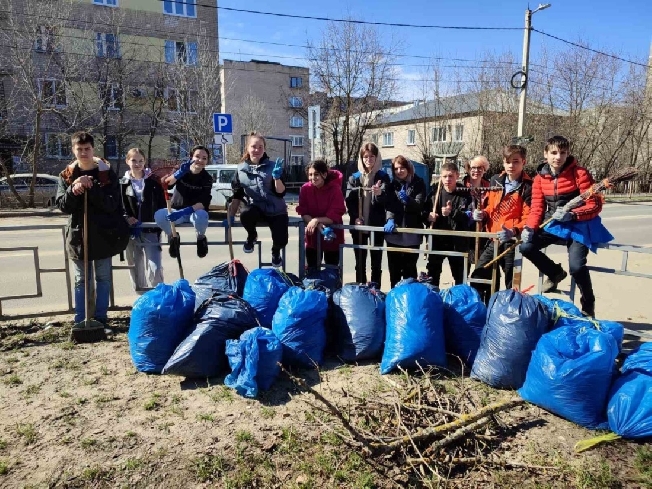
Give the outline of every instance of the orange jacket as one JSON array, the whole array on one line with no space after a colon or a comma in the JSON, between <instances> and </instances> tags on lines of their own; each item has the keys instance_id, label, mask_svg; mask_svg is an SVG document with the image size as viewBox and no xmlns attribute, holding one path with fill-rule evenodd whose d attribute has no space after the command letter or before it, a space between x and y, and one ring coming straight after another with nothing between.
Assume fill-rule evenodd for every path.
<instances>
[{"instance_id":1,"label":"orange jacket","mask_svg":"<svg viewBox=\"0 0 652 489\"><path fill-rule=\"evenodd\" d=\"M487 205L484 210L488 214L484 221L485 231L494 233L500 231L503 225L507 228L513 230L518 237L525 226L530 211L532 190L532 179L525 173L523 172L520 185L515 189L507 194L505 190L501 191L490 191ZM500 175L492 177L491 182L491 186L505 186L507 175L504 172Z\"/></svg>"}]
</instances>

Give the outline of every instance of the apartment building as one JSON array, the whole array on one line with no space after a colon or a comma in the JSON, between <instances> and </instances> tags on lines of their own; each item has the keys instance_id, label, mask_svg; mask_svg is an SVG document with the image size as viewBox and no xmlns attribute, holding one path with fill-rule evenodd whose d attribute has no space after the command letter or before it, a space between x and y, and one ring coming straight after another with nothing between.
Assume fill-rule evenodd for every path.
<instances>
[{"instance_id":1,"label":"apartment building","mask_svg":"<svg viewBox=\"0 0 652 489\"><path fill-rule=\"evenodd\" d=\"M243 136L254 130L266 134L268 146L267 151L271 158L285 157L290 166L287 170L296 174L293 178L297 177L310 158L310 147L308 136L307 103L309 92L309 69L305 67L289 66L274 62L254 60L246 61L224 60L222 68L221 84L222 94L222 112L233 114L235 143L229 156L229 162L236 162L242 148L240 144Z\"/></svg>"},{"instance_id":2,"label":"apartment building","mask_svg":"<svg viewBox=\"0 0 652 489\"><path fill-rule=\"evenodd\" d=\"M128 148L139 145L152 160L166 161L185 157L191 145L212 143L212 125L210 114L219 108L220 100L216 4L194 0L0 0L0 35L4 45L13 46L0 53L0 156L11 171L29 170L35 153L39 172L57 173L71 158L69 135L78 130L88 130L96 136L96 152L119 166Z\"/></svg>"}]
</instances>

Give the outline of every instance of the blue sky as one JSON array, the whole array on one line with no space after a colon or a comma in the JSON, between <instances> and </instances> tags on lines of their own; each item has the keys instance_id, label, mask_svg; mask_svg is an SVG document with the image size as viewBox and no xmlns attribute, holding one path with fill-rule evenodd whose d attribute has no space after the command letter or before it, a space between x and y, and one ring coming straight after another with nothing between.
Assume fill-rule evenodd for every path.
<instances>
[{"instance_id":1,"label":"blue sky","mask_svg":"<svg viewBox=\"0 0 652 489\"><path fill-rule=\"evenodd\" d=\"M300 15L339 18L349 17L378 22L456 26L513 27L520 29L494 31L425 29L401 27L378 27L382 36L401 38L403 56L398 59L401 80L401 97L407 100L416 96L418 82L412 81L422 78L428 60L409 56L439 57L444 58L440 63L445 66L473 65L473 61L488 52L497 53L511 52L520 63L522 50L524 15L529 3L518 0L410 0L402 2L398 0L357 1L335 0L311 2L250 0L246 2L231 0L219 0L219 6ZM603 0L551 0L552 6L533 15L533 27L552 35L574 42L580 41L592 48L646 63L652 39L652 6L649 0L622 0L618 2ZM220 50L222 59L248 60L252 58L279 62L291 65L306 65L306 50L300 47L282 46L271 43L305 45L307 40L318 41L326 25L324 21L296 19L229 11L219 9ZM531 59L535 59L543 47L552 52L569 48L565 44L533 32L531 42ZM245 40L258 40L266 43L252 43ZM529 8L534 9L539 3L531 3ZM454 62L453 58L471 60Z\"/></svg>"}]
</instances>

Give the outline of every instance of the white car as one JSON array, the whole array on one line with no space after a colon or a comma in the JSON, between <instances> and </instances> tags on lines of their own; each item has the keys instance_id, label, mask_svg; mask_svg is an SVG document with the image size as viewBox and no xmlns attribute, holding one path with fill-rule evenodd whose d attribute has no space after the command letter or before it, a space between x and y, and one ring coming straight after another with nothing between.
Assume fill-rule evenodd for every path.
<instances>
[{"instance_id":1,"label":"white car","mask_svg":"<svg viewBox=\"0 0 652 489\"><path fill-rule=\"evenodd\" d=\"M210 207L222 209L226 208L227 199L233 194L231 184L235 177L237 169L237 165L233 164L224 164L222 165L207 165L205 169L211 176L213 178L213 182L211 194L211 200Z\"/></svg>"},{"instance_id":2,"label":"white car","mask_svg":"<svg viewBox=\"0 0 652 489\"><path fill-rule=\"evenodd\" d=\"M53 207L55 204L55 200L58 183L58 177L47 174L37 174L36 177L34 195L34 202L35 206ZM11 175L14 187L23 200L28 201L30 186L33 176L30 172ZM6 176L0 179L0 207L16 207L17 201L14 195L11 191Z\"/></svg>"}]
</instances>

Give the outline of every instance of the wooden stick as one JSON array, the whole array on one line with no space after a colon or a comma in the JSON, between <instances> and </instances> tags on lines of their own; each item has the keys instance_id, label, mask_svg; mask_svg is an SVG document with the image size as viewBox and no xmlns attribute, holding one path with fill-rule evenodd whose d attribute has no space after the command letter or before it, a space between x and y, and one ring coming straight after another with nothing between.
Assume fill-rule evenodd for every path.
<instances>
[{"instance_id":1,"label":"wooden stick","mask_svg":"<svg viewBox=\"0 0 652 489\"><path fill-rule=\"evenodd\" d=\"M435 196L433 196L433 212L437 213L436 212L436 207L437 203L439 200L440 192L442 185L441 176L439 179L437 190ZM428 241L426 241L425 250L426 252L429 251L429 246ZM427 261L429 255L426 253L424 253L423 257L425 261L426 259ZM430 222L430 229L434 229L434 222ZM434 236L433 238L430 239L434 239Z\"/></svg>"},{"instance_id":2,"label":"wooden stick","mask_svg":"<svg viewBox=\"0 0 652 489\"><path fill-rule=\"evenodd\" d=\"M171 201L170 197L168 193L168 188L167 184L163 178L161 181L166 202L168 214L172 213ZM184 275L183 268L180 255L180 245L177 251L177 260L179 271L181 281L184 279ZM172 237L176 237L178 236L175 223L172 221L170 221Z\"/></svg>"}]
</instances>

